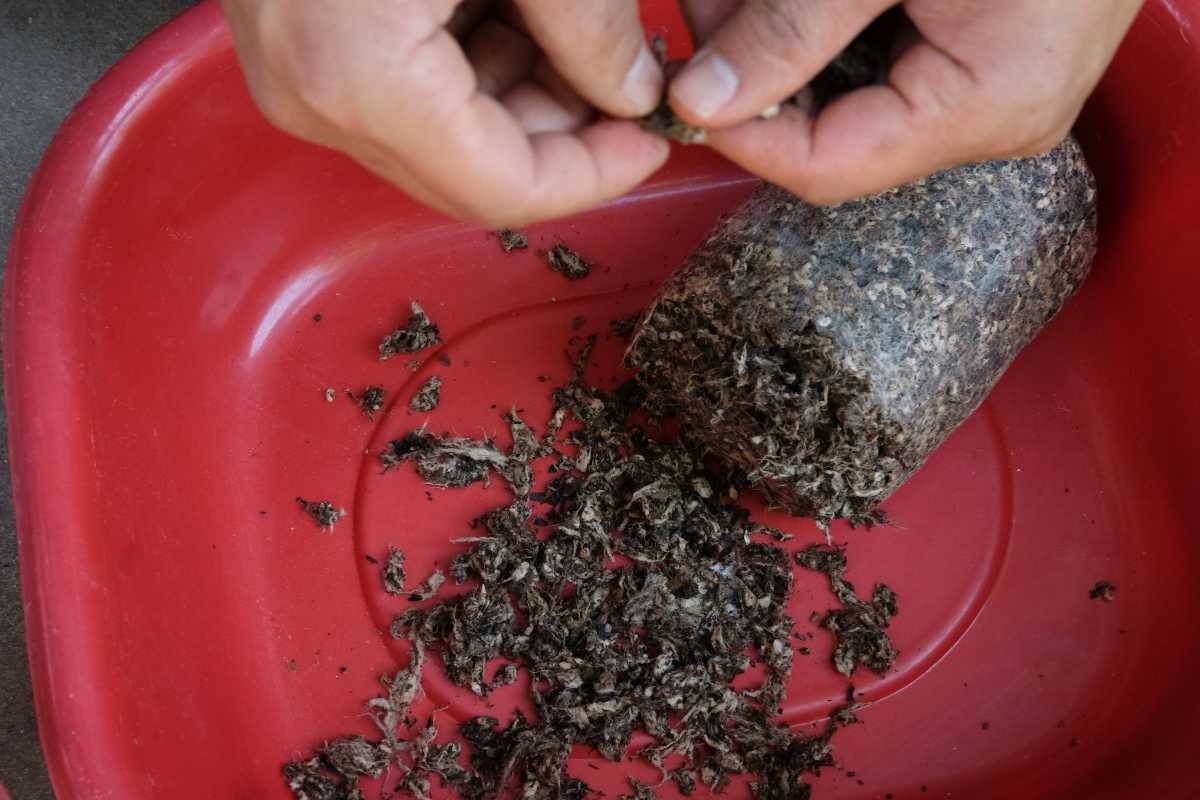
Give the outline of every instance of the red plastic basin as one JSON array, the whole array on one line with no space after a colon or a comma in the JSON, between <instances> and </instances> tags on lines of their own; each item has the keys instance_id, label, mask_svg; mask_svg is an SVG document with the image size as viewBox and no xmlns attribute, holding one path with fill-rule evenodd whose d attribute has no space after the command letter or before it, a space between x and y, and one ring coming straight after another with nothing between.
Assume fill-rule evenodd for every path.
<instances>
[{"instance_id":1,"label":"red plastic basin","mask_svg":"<svg viewBox=\"0 0 1200 800\"><path fill-rule=\"evenodd\" d=\"M208 2L156 33L104 77L65 124L30 186L10 255L5 290L5 376L29 643L43 741L60 798L285 798L278 766L328 736L367 729L360 704L404 655L385 634L388 621L407 601L386 597L366 556L402 544L415 577L452 555L469 519L502 496L501 489L431 494L406 470L380 475L375 451L425 419L406 410L409 393L433 372L446 382L432 427L473 435L502 429L496 412L516 403L540 424L551 384L568 374L562 348L580 314L591 331L637 309L718 217L752 186L747 177L701 148L681 149L662 172L631 196L591 213L529 229L534 250L567 241L600 266L588 281L566 282L530 251L506 256L486 233L424 210L339 156L275 133L252 108L216 5ZM1190 684L1200 669L1200 538L1195 508L1200 492L1200 321L1197 317L1200 153L1200 5L1162 0L1148 5L1078 128L1101 184L1103 240L1095 272L1079 296L1010 370L993 395L888 507L898 528L834 534L850 543L852 580L888 580L903 607L893 629L903 656L890 676L857 681L870 705L836 743L846 771L828 770L817 782L817 798L1197 798L1200 704ZM441 325L452 365L376 361L373 347L418 298ZM799 657L784 716L798 726L819 720L846 689L827 663L830 642L819 631L810 657ZM395 405L370 422L345 397L326 403L325 388L356 388L383 384ZM426 706L457 719L482 708L429 669ZM333 534L320 531L294 505L296 495L336 501L350 512ZM575 767L600 789L621 792L623 770L579 751ZM797 620L831 602L821 576L798 573ZM617 342L598 350L594 379L616 376ZM769 518L799 534L794 547L819 537L810 522ZM1101 578L1119 586L1115 603L1088 599L1088 591Z\"/></svg>"}]
</instances>

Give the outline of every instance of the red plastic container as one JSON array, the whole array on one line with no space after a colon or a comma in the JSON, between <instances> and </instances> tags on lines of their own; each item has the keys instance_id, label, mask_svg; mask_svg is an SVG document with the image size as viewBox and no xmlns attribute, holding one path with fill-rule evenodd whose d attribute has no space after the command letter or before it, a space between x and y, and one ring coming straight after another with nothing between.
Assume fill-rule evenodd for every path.
<instances>
[{"instance_id":1,"label":"red plastic container","mask_svg":"<svg viewBox=\"0 0 1200 800\"><path fill-rule=\"evenodd\" d=\"M217 5L208 2L151 36L98 84L65 124L30 187L11 251L5 290L5 374L29 644L43 741L59 798L285 798L279 765L329 736L367 728L360 704L404 655L385 634L389 618L408 603L385 596L366 556L402 543L416 577L457 550L447 541L503 490L431 494L406 470L380 475L375 451L425 418L407 411L409 393L432 372L444 377L444 405L431 416L432 427L472 434L502 430L492 405L519 404L536 424L548 407L547 387L568 373L562 349L578 314L595 330L643 305L659 281L752 185L745 175L700 148L681 149L662 172L631 196L591 213L529 229L534 250L567 241L600 266L589 280L571 283L547 269L532 250L507 257L487 234L424 210L338 155L288 139L263 122L247 97ZM1147 6L1078 129L1101 182L1103 238L1098 265L1081 293L1013 367L990 399L888 506L899 527L834 535L850 543L854 581L887 580L902 597L894 634L903 655L892 675L859 681L870 707L836 742L847 772L829 769L817 782L817 798L1199 798L1200 704L1191 682L1200 671L1200 537L1194 509L1200 494L1200 270L1200 144L1200 5L1162 0ZM452 365L376 361L373 347L416 297L442 326ZM846 688L827 663L829 641L818 633L812 657L799 657L786 715L797 726L821 719ZM426 707L454 719L482 708L429 670ZM350 512L333 534L320 531L295 507L295 496L335 500ZM575 767L610 794L622 790L623 770L580 750ZM376 382L394 403L372 422L340 394ZM831 602L821 576L798 573L797 620ZM617 343L597 352L595 380L616 376ZM1090 600L1087 591L1101 578L1119 586L1115 603ZM771 517L806 541L819 537L809 522Z\"/></svg>"}]
</instances>

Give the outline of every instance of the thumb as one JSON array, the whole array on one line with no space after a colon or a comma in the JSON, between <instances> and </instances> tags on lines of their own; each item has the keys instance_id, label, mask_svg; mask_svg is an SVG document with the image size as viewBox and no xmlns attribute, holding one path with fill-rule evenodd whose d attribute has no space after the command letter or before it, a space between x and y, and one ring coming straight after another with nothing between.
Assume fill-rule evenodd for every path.
<instances>
[{"instance_id":1,"label":"thumb","mask_svg":"<svg viewBox=\"0 0 1200 800\"><path fill-rule=\"evenodd\" d=\"M589 0L579 3L556 0L516 0L516 5L529 32L545 52L554 68L580 95L599 108L615 116L634 117L649 113L660 101L663 89L663 76L660 67L646 43L635 0Z\"/></svg>"},{"instance_id":2,"label":"thumb","mask_svg":"<svg viewBox=\"0 0 1200 800\"><path fill-rule=\"evenodd\" d=\"M700 126L718 128L746 121L798 91L832 61L845 47L895 0L747 0L709 39L672 83L669 90L672 107L684 120Z\"/></svg>"}]
</instances>

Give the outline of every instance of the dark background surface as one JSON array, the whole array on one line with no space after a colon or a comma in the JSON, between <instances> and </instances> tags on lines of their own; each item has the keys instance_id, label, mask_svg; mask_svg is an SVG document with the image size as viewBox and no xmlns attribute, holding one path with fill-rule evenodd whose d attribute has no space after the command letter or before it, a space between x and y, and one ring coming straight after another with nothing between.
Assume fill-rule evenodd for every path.
<instances>
[{"instance_id":1,"label":"dark background surface","mask_svg":"<svg viewBox=\"0 0 1200 800\"><path fill-rule=\"evenodd\" d=\"M124 53L154 29L194 3L190 0L0 0L0 253L7 255L14 219L28 180L59 124L95 80ZM53 797L38 740L24 641L24 627L9 471L6 416L0 415L0 568L0 781L16 800L49 800Z\"/></svg>"}]
</instances>

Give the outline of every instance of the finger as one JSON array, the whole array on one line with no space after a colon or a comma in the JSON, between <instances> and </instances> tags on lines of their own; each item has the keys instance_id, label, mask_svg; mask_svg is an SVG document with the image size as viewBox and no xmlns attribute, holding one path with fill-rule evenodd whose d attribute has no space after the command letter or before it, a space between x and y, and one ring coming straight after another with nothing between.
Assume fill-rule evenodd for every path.
<instances>
[{"instance_id":1,"label":"finger","mask_svg":"<svg viewBox=\"0 0 1200 800\"><path fill-rule=\"evenodd\" d=\"M557 71L591 103L611 114L622 117L637 117L651 112L661 99L663 84L661 69L646 43L636 4L633 0L589 0L585 3L572 3L559 0L517 0L516 4L530 32L547 54Z\"/></svg>"},{"instance_id":2,"label":"finger","mask_svg":"<svg viewBox=\"0 0 1200 800\"><path fill-rule=\"evenodd\" d=\"M988 157L989 143L997 137L995 115L987 108L978 108L973 95L974 80L970 73L927 42L912 46L892 71L889 85L863 88L834 101L816 117L790 106L773 121L754 120L734 127L709 131L709 143L728 158L805 199L818 204L832 204L897 186L958 164Z\"/></svg>"},{"instance_id":3,"label":"finger","mask_svg":"<svg viewBox=\"0 0 1200 800\"><path fill-rule=\"evenodd\" d=\"M590 119L591 113L585 108L582 113L577 113L561 104L544 88L531 82L526 82L517 86L504 97L501 101L527 134L531 135L550 132L568 132L578 129Z\"/></svg>"},{"instance_id":4,"label":"finger","mask_svg":"<svg viewBox=\"0 0 1200 800\"><path fill-rule=\"evenodd\" d=\"M697 50L718 29L727 21L740 4L742 0L684 0L680 8Z\"/></svg>"},{"instance_id":5,"label":"finger","mask_svg":"<svg viewBox=\"0 0 1200 800\"><path fill-rule=\"evenodd\" d=\"M670 145L662 138L642 131L635 122L620 120L603 120L572 134L550 133L532 137L535 168L527 204L516 220L521 223L575 213L629 192L663 165L670 154Z\"/></svg>"},{"instance_id":6,"label":"finger","mask_svg":"<svg viewBox=\"0 0 1200 800\"><path fill-rule=\"evenodd\" d=\"M668 88L673 109L687 122L709 128L727 126L750 119L803 87L884 10L895 0L748 0L715 32Z\"/></svg>"},{"instance_id":7,"label":"finger","mask_svg":"<svg viewBox=\"0 0 1200 800\"><path fill-rule=\"evenodd\" d=\"M501 99L503 104L529 135L548 132L576 130L592 120L595 114L594 109L574 91L546 60L542 58L535 69L531 80L520 83Z\"/></svg>"},{"instance_id":8,"label":"finger","mask_svg":"<svg viewBox=\"0 0 1200 800\"><path fill-rule=\"evenodd\" d=\"M534 42L526 35L497 20L486 20L468 36L463 46L467 59L475 69L479 92L493 96L503 95L531 73L537 60L538 51Z\"/></svg>"},{"instance_id":9,"label":"finger","mask_svg":"<svg viewBox=\"0 0 1200 800\"><path fill-rule=\"evenodd\" d=\"M607 119L575 132L545 132L529 136L508 113L484 107L468 113L477 117L473 131L461 130L456 136L438 130L434 136L455 141L442 152L459 156L452 164L446 161L409 164L424 184L445 186L444 198L457 216L471 219L489 228L519 225L574 213L622 195L647 178L665 162L671 150L665 140L642 131L634 122ZM460 146L463 137L488 143L488 147ZM474 178L466 188L457 177L469 173ZM495 103L492 99L481 96L481 103Z\"/></svg>"},{"instance_id":10,"label":"finger","mask_svg":"<svg viewBox=\"0 0 1200 800\"><path fill-rule=\"evenodd\" d=\"M574 134L555 132L530 136L499 101L477 91L474 73L456 41L446 31L429 28L401 59L375 66L372 80L359 83L375 90L356 100L356 137L387 152L390 158L365 162L374 170L398 182L405 176L395 175L388 164L397 165L425 186L435 189L459 214L491 226L512 224L574 212L626 192L662 165L670 152L666 141L640 130L635 123L610 121L593 125ZM462 175L472 175L472 181L463 182Z\"/></svg>"},{"instance_id":11,"label":"finger","mask_svg":"<svg viewBox=\"0 0 1200 800\"><path fill-rule=\"evenodd\" d=\"M466 209L453 199L425 183L396 159L392 152L376 145L366 145L353 154L356 161L369 170L385 178L413 199L424 205L451 216L462 218L468 216Z\"/></svg>"}]
</instances>

